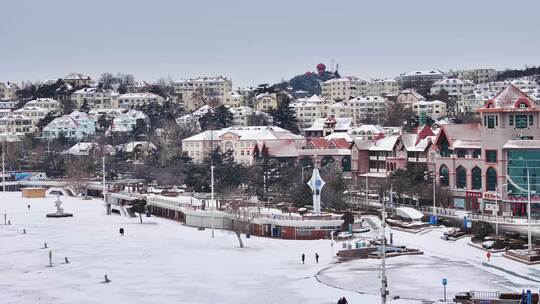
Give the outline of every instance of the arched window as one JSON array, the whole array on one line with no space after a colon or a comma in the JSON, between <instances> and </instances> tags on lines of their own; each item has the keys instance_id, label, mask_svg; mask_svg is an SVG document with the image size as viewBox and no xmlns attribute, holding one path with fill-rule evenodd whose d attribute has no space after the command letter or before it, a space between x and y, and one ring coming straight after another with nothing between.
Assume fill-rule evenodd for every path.
<instances>
[{"instance_id":1,"label":"arched window","mask_svg":"<svg viewBox=\"0 0 540 304\"><path fill-rule=\"evenodd\" d=\"M477 166L471 170L472 182L472 189L475 190L481 190L482 188L482 174L481 169Z\"/></svg>"},{"instance_id":2,"label":"arched window","mask_svg":"<svg viewBox=\"0 0 540 304\"><path fill-rule=\"evenodd\" d=\"M493 167L489 167L486 172L486 187L488 191L496 191L497 185L497 173L496 171Z\"/></svg>"},{"instance_id":3,"label":"arched window","mask_svg":"<svg viewBox=\"0 0 540 304\"><path fill-rule=\"evenodd\" d=\"M441 186L449 186L449 171L447 166L446 165L442 165L440 168L439 172L440 178L440 182Z\"/></svg>"},{"instance_id":4,"label":"arched window","mask_svg":"<svg viewBox=\"0 0 540 304\"><path fill-rule=\"evenodd\" d=\"M321 163L321 168L323 168L327 165L334 162L334 159L333 158L329 156L324 156L326 157L322 158Z\"/></svg>"},{"instance_id":5,"label":"arched window","mask_svg":"<svg viewBox=\"0 0 540 304\"><path fill-rule=\"evenodd\" d=\"M466 188L467 185L466 180L466 170L464 167L460 166L456 168L456 187L459 188Z\"/></svg>"},{"instance_id":6,"label":"arched window","mask_svg":"<svg viewBox=\"0 0 540 304\"><path fill-rule=\"evenodd\" d=\"M343 171L350 171L351 169L351 157L349 156L344 156L341 161L341 165L343 169Z\"/></svg>"}]
</instances>

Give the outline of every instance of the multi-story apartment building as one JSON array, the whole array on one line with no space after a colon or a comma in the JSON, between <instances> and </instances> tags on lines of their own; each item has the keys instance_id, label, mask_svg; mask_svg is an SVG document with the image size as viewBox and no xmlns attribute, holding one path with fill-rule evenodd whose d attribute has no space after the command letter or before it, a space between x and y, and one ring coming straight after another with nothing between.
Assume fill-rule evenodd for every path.
<instances>
[{"instance_id":1,"label":"multi-story apartment building","mask_svg":"<svg viewBox=\"0 0 540 304\"><path fill-rule=\"evenodd\" d=\"M440 70L435 69L431 70L420 70L407 72L400 75L397 80L398 80L401 89L413 88L422 94L429 93L432 85L436 82L446 77L446 73L445 73Z\"/></svg>"},{"instance_id":2,"label":"multi-story apartment building","mask_svg":"<svg viewBox=\"0 0 540 304\"><path fill-rule=\"evenodd\" d=\"M44 109L48 111L57 111L61 109L61 105L60 102L50 98L37 98L39 99L32 100L26 103L24 107L38 107Z\"/></svg>"},{"instance_id":3,"label":"multi-story apartment building","mask_svg":"<svg viewBox=\"0 0 540 304\"><path fill-rule=\"evenodd\" d=\"M252 165L254 162L254 155L255 147L264 145L272 149L279 149L282 154L290 154L290 157L298 157L298 150L305 145L305 138L278 127L266 126L254 126L252 127L231 127L219 130L208 130L188 138L182 140L182 151L186 152L195 162L200 162L209 154L213 147L218 147L223 151L232 151L235 161L247 165Z\"/></svg>"},{"instance_id":4,"label":"multi-story apartment building","mask_svg":"<svg viewBox=\"0 0 540 304\"><path fill-rule=\"evenodd\" d=\"M58 137L62 132L65 137L73 139L80 140L86 136L95 134L96 123L94 119L86 113L75 110L68 115L64 115L55 119L45 127L43 128L42 135L44 139L53 139Z\"/></svg>"},{"instance_id":5,"label":"multi-story apartment building","mask_svg":"<svg viewBox=\"0 0 540 304\"><path fill-rule=\"evenodd\" d=\"M0 82L0 100L15 100L16 98L16 91L20 88L15 84L11 82Z\"/></svg>"},{"instance_id":6,"label":"multi-story apartment building","mask_svg":"<svg viewBox=\"0 0 540 304\"><path fill-rule=\"evenodd\" d=\"M421 101L425 101L427 99L426 98L411 88L412 89L405 89L400 92L396 97L396 101L398 104L402 104L406 107L410 108L414 103Z\"/></svg>"},{"instance_id":7,"label":"multi-story apartment building","mask_svg":"<svg viewBox=\"0 0 540 304\"><path fill-rule=\"evenodd\" d=\"M116 96L116 104L119 106L117 107L126 109L145 105L153 102L162 103L164 99L160 96L156 94L150 93L127 93L125 94L121 94Z\"/></svg>"},{"instance_id":8,"label":"multi-story apartment building","mask_svg":"<svg viewBox=\"0 0 540 304\"><path fill-rule=\"evenodd\" d=\"M127 94L128 93L145 93L149 92L152 87L152 84L145 81L138 81L133 84L126 87Z\"/></svg>"},{"instance_id":9,"label":"multi-story apartment building","mask_svg":"<svg viewBox=\"0 0 540 304\"><path fill-rule=\"evenodd\" d=\"M446 116L447 112L447 108L446 103L438 100L432 101L420 101L412 104L412 108L413 112L419 116L423 113L424 114L434 119L438 119Z\"/></svg>"},{"instance_id":10,"label":"multi-story apartment building","mask_svg":"<svg viewBox=\"0 0 540 304\"><path fill-rule=\"evenodd\" d=\"M441 90L445 90L448 94L449 98L456 100L461 100L466 94L471 94L474 88L474 83L469 80L462 80L458 78L445 78L434 83L429 91L433 95L438 94Z\"/></svg>"},{"instance_id":11,"label":"multi-story apartment building","mask_svg":"<svg viewBox=\"0 0 540 304\"><path fill-rule=\"evenodd\" d=\"M495 69L473 69L469 70L463 70L455 72L454 75L461 79L466 80L468 80L478 84L479 83L484 83L494 81L496 80L498 73Z\"/></svg>"},{"instance_id":12,"label":"multi-story apartment building","mask_svg":"<svg viewBox=\"0 0 540 304\"><path fill-rule=\"evenodd\" d=\"M384 79L373 79L367 84L367 88L366 95L375 96L380 96L397 95L399 92L399 83L395 79L389 78Z\"/></svg>"},{"instance_id":13,"label":"multi-story apartment building","mask_svg":"<svg viewBox=\"0 0 540 304\"><path fill-rule=\"evenodd\" d=\"M268 111L272 109L277 108L278 104L278 100L277 95L276 93L261 93L256 96L255 97L254 105L254 109L258 111Z\"/></svg>"},{"instance_id":14,"label":"multi-story apartment building","mask_svg":"<svg viewBox=\"0 0 540 304\"><path fill-rule=\"evenodd\" d=\"M540 198L537 194L540 188L540 106L533 100L515 86L509 85L477 110L481 117L481 123L448 125L443 125L435 141L436 156L434 160L435 166L436 180L440 186L450 188L452 195L451 201L445 202L456 208L501 215L522 215L526 213L525 204L527 200L527 185L529 181L532 194L532 214L540 215Z\"/></svg>"},{"instance_id":15,"label":"multi-story apartment building","mask_svg":"<svg viewBox=\"0 0 540 304\"><path fill-rule=\"evenodd\" d=\"M149 126L149 120L148 116L141 111L131 109L124 113L118 114L113 120L111 128L111 132L129 132L133 130L134 126L136 126L138 120L143 120Z\"/></svg>"},{"instance_id":16,"label":"multi-story apartment building","mask_svg":"<svg viewBox=\"0 0 540 304\"><path fill-rule=\"evenodd\" d=\"M222 104L224 99L232 90L232 81L222 76L216 77L202 77L175 81L175 93L180 96L184 104L185 109L191 111L199 108L210 99L216 99Z\"/></svg>"},{"instance_id":17,"label":"multi-story apartment building","mask_svg":"<svg viewBox=\"0 0 540 304\"><path fill-rule=\"evenodd\" d=\"M309 128L313 124L315 120L319 118L323 118L327 117L328 113L328 109L329 105L326 99L322 99L317 95L313 95L308 98L300 98L295 102L289 105L294 109L299 128L302 129Z\"/></svg>"},{"instance_id":18,"label":"multi-story apartment building","mask_svg":"<svg viewBox=\"0 0 540 304\"><path fill-rule=\"evenodd\" d=\"M331 79L326 81L322 83L322 97L328 100L337 101L342 101L347 100L354 97L361 96L365 96L367 91L367 83L366 81L353 76L348 76L350 77L346 77Z\"/></svg>"},{"instance_id":19,"label":"multi-story apartment building","mask_svg":"<svg viewBox=\"0 0 540 304\"><path fill-rule=\"evenodd\" d=\"M37 128L37 125L40 120L46 116L46 114L52 111L44 108L33 106L25 106L12 112L15 113L13 114L25 116L31 120L32 126L33 129Z\"/></svg>"},{"instance_id":20,"label":"multi-story apartment building","mask_svg":"<svg viewBox=\"0 0 540 304\"><path fill-rule=\"evenodd\" d=\"M71 85L76 86L89 86L92 84L92 80L89 76L78 73L73 73L63 78L63 80Z\"/></svg>"},{"instance_id":21,"label":"multi-story apartment building","mask_svg":"<svg viewBox=\"0 0 540 304\"><path fill-rule=\"evenodd\" d=\"M380 96L368 96L364 97L357 97L352 99L347 102L347 106L349 109L349 114L352 119L353 125L359 126L366 120L371 119L378 122L386 112L388 104L388 101L384 98Z\"/></svg>"},{"instance_id":22,"label":"multi-story apartment building","mask_svg":"<svg viewBox=\"0 0 540 304\"><path fill-rule=\"evenodd\" d=\"M35 132L35 128L33 127L32 120L25 116L16 114L12 114L7 116L0 118L0 133L5 138L7 134L22 133L31 133Z\"/></svg>"},{"instance_id":23,"label":"multi-story apartment building","mask_svg":"<svg viewBox=\"0 0 540 304\"><path fill-rule=\"evenodd\" d=\"M267 123L272 126L273 120L272 116L267 113L261 111L257 111L250 107L244 106L239 106L241 107L229 108L229 111L233 114L233 118L232 125L237 127L244 126L250 126L250 122L249 120L252 115L259 115L263 116Z\"/></svg>"},{"instance_id":24,"label":"multi-story apartment building","mask_svg":"<svg viewBox=\"0 0 540 304\"><path fill-rule=\"evenodd\" d=\"M245 96L239 92L237 91L232 91L224 95L225 96L223 102L224 105L227 106L234 108L245 106Z\"/></svg>"},{"instance_id":25,"label":"multi-story apartment building","mask_svg":"<svg viewBox=\"0 0 540 304\"><path fill-rule=\"evenodd\" d=\"M84 88L76 91L72 94L71 98L75 103L77 107L80 107L86 102L89 107L97 109L100 108L117 108L118 106L117 98L118 94L110 90L105 90L93 87L91 88Z\"/></svg>"}]
</instances>

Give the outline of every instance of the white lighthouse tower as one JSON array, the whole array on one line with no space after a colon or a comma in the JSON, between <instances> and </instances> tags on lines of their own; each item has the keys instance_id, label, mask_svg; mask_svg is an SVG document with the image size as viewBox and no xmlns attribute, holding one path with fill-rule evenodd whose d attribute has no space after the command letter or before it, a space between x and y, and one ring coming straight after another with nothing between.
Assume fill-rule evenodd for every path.
<instances>
[{"instance_id":1,"label":"white lighthouse tower","mask_svg":"<svg viewBox=\"0 0 540 304\"><path fill-rule=\"evenodd\" d=\"M316 215L321 213L321 191L325 183L322 179L319 173L319 169L315 168L313 171L312 177L310 179L307 183L312 190L313 196L313 211Z\"/></svg>"}]
</instances>

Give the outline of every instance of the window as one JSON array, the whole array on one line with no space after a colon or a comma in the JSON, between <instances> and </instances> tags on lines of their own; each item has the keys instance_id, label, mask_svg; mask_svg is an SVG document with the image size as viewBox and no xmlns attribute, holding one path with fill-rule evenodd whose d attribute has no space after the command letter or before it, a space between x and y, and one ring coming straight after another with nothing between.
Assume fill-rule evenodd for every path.
<instances>
[{"instance_id":1,"label":"window","mask_svg":"<svg viewBox=\"0 0 540 304\"><path fill-rule=\"evenodd\" d=\"M514 125L514 117L515 116L511 115L509 117L509 125L512 126Z\"/></svg>"},{"instance_id":2,"label":"window","mask_svg":"<svg viewBox=\"0 0 540 304\"><path fill-rule=\"evenodd\" d=\"M480 168L476 166L471 170L472 182L472 189L475 190L481 190L482 188L482 173Z\"/></svg>"},{"instance_id":3,"label":"window","mask_svg":"<svg viewBox=\"0 0 540 304\"><path fill-rule=\"evenodd\" d=\"M458 149L457 152L457 157L460 158L465 158L467 153L466 154L466 150L462 149Z\"/></svg>"},{"instance_id":4,"label":"window","mask_svg":"<svg viewBox=\"0 0 540 304\"><path fill-rule=\"evenodd\" d=\"M515 127L519 129L523 129L528 127L527 115L516 115L515 120Z\"/></svg>"},{"instance_id":5,"label":"window","mask_svg":"<svg viewBox=\"0 0 540 304\"><path fill-rule=\"evenodd\" d=\"M449 171L447 166L446 165L442 165L439 170L440 180L441 187L442 186L449 186Z\"/></svg>"},{"instance_id":6,"label":"window","mask_svg":"<svg viewBox=\"0 0 540 304\"><path fill-rule=\"evenodd\" d=\"M529 115L529 126L532 126L533 124L533 115Z\"/></svg>"},{"instance_id":7,"label":"window","mask_svg":"<svg viewBox=\"0 0 540 304\"><path fill-rule=\"evenodd\" d=\"M496 191L497 185L497 174L496 170L492 167L491 167L487 169L486 174L486 187L488 191Z\"/></svg>"},{"instance_id":8,"label":"window","mask_svg":"<svg viewBox=\"0 0 540 304\"><path fill-rule=\"evenodd\" d=\"M497 116L493 115L490 115L485 117L485 123L488 129L493 129L498 125L498 121Z\"/></svg>"},{"instance_id":9,"label":"window","mask_svg":"<svg viewBox=\"0 0 540 304\"><path fill-rule=\"evenodd\" d=\"M466 188L466 170L464 167L460 166L456 168L456 187L459 188Z\"/></svg>"},{"instance_id":10,"label":"window","mask_svg":"<svg viewBox=\"0 0 540 304\"><path fill-rule=\"evenodd\" d=\"M480 149L477 149L473 150L473 158L481 158L481 151Z\"/></svg>"},{"instance_id":11,"label":"window","mask_svg":"<svg viewBox=\"0 0 540 304\"><path fill-rule=\"evenodd\" d=\"M486 150L486 162L494 163L497 162L497 151L495 150Z\"/></svg>"}]
</instances>

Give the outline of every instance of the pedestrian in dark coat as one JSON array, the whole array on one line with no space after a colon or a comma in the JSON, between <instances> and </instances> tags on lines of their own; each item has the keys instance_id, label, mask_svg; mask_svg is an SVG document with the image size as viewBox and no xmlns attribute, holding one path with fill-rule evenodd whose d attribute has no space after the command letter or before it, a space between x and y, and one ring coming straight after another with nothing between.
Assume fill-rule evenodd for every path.
<instances>
[{"instance_id":1,"label":"pedestrian in dark coat","mask_svg":"<svg viewBox=\"0 0 540 304\"><path fill-rule=\"evenodd\" d=\"M120 228L119 231L120 235L123 236L124 236L124 228Z\"/></svg>"},{"instance_id":2,"label":"pedestrian in dark coat","mask_svg":"<svg viewBox=\"0 0 540 304\"><path fill-rule=\"evenodd\" d=\"M318 253L315 253L316 264L317 262L318 264L319 258L319 257Z\"/></svg>"},{"instance_id":3,"label":"pedestrian in dark coat","mask_svg":"<svg viewBox=\"0 0 540 304\"><path fill-rule=\"evenodd\" d=\"M305 264L305 254L302 254L301 257L302 263Z\"/></svg>"}]
</instances>

